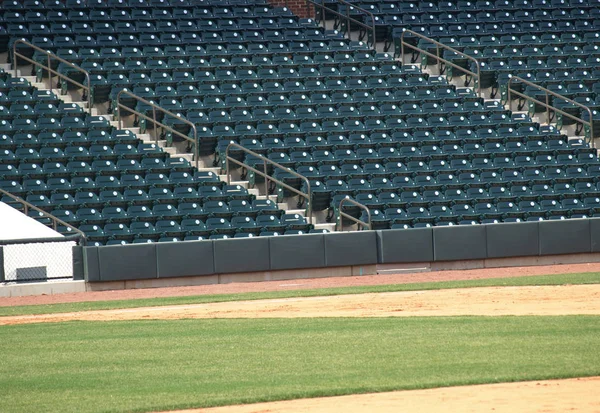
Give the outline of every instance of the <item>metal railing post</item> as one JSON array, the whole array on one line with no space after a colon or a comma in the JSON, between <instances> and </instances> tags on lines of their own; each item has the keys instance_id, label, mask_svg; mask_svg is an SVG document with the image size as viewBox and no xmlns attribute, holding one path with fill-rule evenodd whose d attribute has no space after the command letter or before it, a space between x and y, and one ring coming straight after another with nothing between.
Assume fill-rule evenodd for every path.
<instances>
[{"instance_id":1,"label":"metal railing post","mask_svg":"<svg viewBox=\"0 0 600 413\"><path fill-rule=\"evenodd\" d=\"M48 78L50 90L51 94L53 91L52 76L50 71L48 69ZM49 69L51 65L51 61L49 53L47 56L47 61L48 67ZM42 78L43 80L43 75Z\"/></svg>"},{"instance_id":2,"label":"metal railing post","mask_svg":"<svg viewBox=\"0 0 600 413\"><path fill-rule=\"evenodd\" d=\"M117 107L117 114L118 122L118 126L121 131L122 128L122 117L121 112L119 107Z\"/></svg>"},{"instance_id":3,"label":"metal railing post","mask_svg":"<svg viewBox=\"0 0 600 413\"><path fill-rule=\"evenodd\" d=\"M186 119L178 115L134 94L127 89L123 89L118 92L116 100L117 102L117 108L120 114L120 109L124 109L148 121L153 120L155 127L155 141L158 145L158 138L156 134L156 125L157 125L183 138L188 141L193 142L195 147L194 156L196 170L199 165L199 149L197 129L193 123ZM156 120L156 110L158 110L165 114L175 118L184 123L189 125L194 135L194 139L178 131L163 123ZM134 109L127 107L121 103L121 98L122 94L126 94L134 99L151 107L153 111L153 116L152 118ZM119 128L121 128L121 116L119 116Z\"/></svg>"},{"instance_id":4,"label":"metal railing post","mask_svg":"<svg viewBox=\"0 0 600 413\"><path fill-rule=\"evenodd\" d=\"M512 94L545 107L548 121L549 124L549 114L551 109L554 113L558 113L584 125L590 128L590 143L595 149L593 113L592 110L587 106L573 100L534 83L526 80L517 76L512 76L507 83L507 92L510 104ZM589 121L585 121L582 117L578 117L549 104L549 96L553 96L581 108L587 112L589 116ZM524 94L512 88L512 82L517 81L529 86L545 92L546 96L546 101L545 103L533 97Z\"/></svg>"},{"instance_id":5,"label":"metal railing post","mask_svg":"<svg viewBox=\"0 0 600 413\"><path fill-rule=\"evenodd\" d=\"M547 123L549 124L551 119L550 116L550 108L549 99L549 95L546 90L545 95L546 107Z\"/></svg>"},{"instance_id":6,"label":"metal railing post","mask_svg":"<svg viewBox=\"0 0 600 413\"><path fill-rule=\"evenodd\" d=\"M153 120L154 136L155 144L158 145L157 125L156 116L156 109L153 105L152 107L153 115Z\"/></svg>"},{"instance_id":7,"label":"metal railing post","mask_svg":"<svg viewBox=\"0 0 600 413\"><path fill-rule=\"evenodd\" d=\"M350 38L351 27L350 20L350 6L347 5L346 8L346 20L347 24L346 28L348 33L348 37Z\"/></svg>"},{"instance_id":8,"label":"metal railing post","mask_svg":"<svg viewBox=\"0 0 600 413\"><path fill-rule=\"evenodd\" d=\"M225 161L226 167L226 172L227 184L229 185L231 184L231 180L230 169L229 159L226 152L226 157Z\"/></svg>"},{"instance_id":9,"label":"metal railing post","mask_svg":"<svg viewBox=\"0 0 600 413\"><path fill-rule=\"evenodd\" d=\"M481 96L481 66L480 64L476 64L477 72L477 95L480 96Z\"/></svg>"},{"instance_id":10,"label":"metal railing post","mask_svg":"<svg viewBox=\"0 0 600 413\"><path fill-rule=\"evenodd\" d=\"M192 127L193 132L194 136L194 152L196 168L198 168L199 162L199 146L197 130L196 126L192 123L191 127Z\"/></svg>"},{"instance_id":11,"label":"metal railing post","mask_svg":"<svg viewBox=\"0 0 600 413\"><path fill-rule=\"evenodd\" d=\"M268 179L265 178L265 195L267 196L267 200L269 195L268 186ZM266 175L267 173L267 165L266 160L263 160L263 171Z\"/></svg>"},{"instance_id":12,"label":"metal railing post","mask_svg":"<svg viewBox=\"0 0 600 413\"><path fill-rule=\"evenodd\" d=\"M74 64L50 52L32 44L24 39L18 39L13 44L13 57L15 77L17 77L17 65L18 57L36 66L47 69L50 83L50 91L53 92L52 79L52 75L56 75L60 79L71 83L87 91L88 103L88 111L90 115L92 114L91 87L89 72ZM52 59L56 60L84 74L87 85L84 85L56 71L51 68L51 61ZM48 60L47 67L40 63L16 51L19 44L23 44L46 55Z\"/></svg>"},{"instance_id":13,"label":"metal railing post","mask_svg":"<svg viewBox=\"0 0 600 413\"><path fill-rule=\"evenodd\" d=\"M404 62L405 54L405 45L410 48L430 57L435 57L438 62L438 70L441 70L441 62L443 62L447 65L462 71L466 75L470 75L476 77L477 85L477 95L481 98L481 72L479 60L456 49L420 34L411 30L405 29L400 36L402 57L401 55L402 62ZM475 63L477 68L477 73L455 64L448 60L440 56L439 52L440 48L453 52ZM430 42L436 45L436 55L433 54L419 47L417 43L416 47L404 41L404 38L407 33L416 37Z\"/></svg>"},{"instance_id":14,"label":"metal railing post","mask_svg":"<svg viewBox=\"0 0 600 413\"><path fill-rule=\"evenodd\" d=\"M234 142L230 142L225 151L227 180L229 185L231 176L230 171L229 162L232 162L265 178L265 183L267 190L267 200L268 198L268 187L267 183L269 180L282 187L291 191L307 200L307 212L309 223L313 224L312 194L310 182L308 178L280 164L261 155ZM306 185L307 191L303 192L287 184L282 181L268 175L266 168L267 163L290 174L295 177L303 180ZM261 171L249 165L230 156L230 152L231 148L235 148L263 161L264 171Z\"/></svg>"},{"instance_id":15,"label":"metal railing post","mask_svg":"<svg viewBox=\"0 0 600 413\"><path fill-rule=\"evenodd\" d=\"M347 37L351 40L350 31L350 23L354 23L359 26L365 29L371 29L373 36L371 47L376 50L376 35L375 18L374 14L345 0L337 0L338 3L346 6L346 14L341 13L338 11L328 7L314 0L306 0L307 8L309 3L316 7L318 7L321 12L322 20L324 28L326 28L325 24L325 12L326 10L331 13L346 20L347 24ZM350 17L350 7L371 17L372 27L358 20Z\"/></svg>"},{"instance_id":16,"label":"metal railing post","mask_svg":"<svg viewBox=\"0 0 600 413\"><path fill-rule=\"evenodd\" d=\"M512 101L511 90L512 76L510 76L507 85L507 91L508 105L509 111L512 111Z\"/></svg>"},{"instance_id":17,"label":"metal railing post","mask_svg":"<svg viewBox=\"0 0 600 413\"><path fill-rule=\"evenodd\" d=\"M372 20L372 27L373 27L372 31L373 35L372 39L375 49L376 47L376 33L375 16L373 15L371 16Z\"/></svg>"},{"instance_id":18,"label":"metal railing post","mask_svg":"<svg viewBox=\"0 0 600 413\"><path fill-rule=\"evenodd\" d=\"M404 54L405 56L404 47L404 42L401 41L400 43L401 51L401 64L404 65Z\"/></svg>"},{"instance_id":19,"label":"metal railing post","mask_svg":"<svg viewBox=\"0 0 600 413\"><path fill-rule=\"evenodd\" d=\"M343 231L342 219L347 218L356 223L370 230L372 229L371 214L369 209L365 205L360 203L352 198L347 197L340 200L338 211L338 215L335 226L337 232L338 228L338 220L340 225L341 230ZM352 216L342 211L343 204L347 202L359 207L359 208L367 212L367 222L363 221Z\"/></svg>"}]
</instances>

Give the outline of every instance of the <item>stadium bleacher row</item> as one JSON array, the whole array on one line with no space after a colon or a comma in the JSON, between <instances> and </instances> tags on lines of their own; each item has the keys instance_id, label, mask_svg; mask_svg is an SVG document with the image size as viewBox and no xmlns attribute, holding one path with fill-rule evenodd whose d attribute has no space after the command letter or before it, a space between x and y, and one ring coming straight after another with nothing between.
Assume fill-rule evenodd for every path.
<instances>
[{"instance_id":1,"label":"stadium bleacher row","mask_svg":"<svg viewBox=\"0 0 600 413\"><path fill-rule=\"evenodd\" d=\"M312 19L294 17L287 9L253 1L120 0L26 1L3 1L0 16L0 50L7 51L21 37L91 72L93 104L109 103L109 113L118 115L116 96L124 88L186 118L198 127L200 155L214 159L213 166L224 167L224 154L229 143L236 142L308 177L313 193L312 208L333 219L340 200L349 195L370 208L375 229L573 218L600 215L600 163L587 138L570 139L559 129L571 121L563 117L557 127L537 124L531 117L541 109L532 106L528 113L508 111L499 101L482 99L469 87L457 87L444 76L425 74L418 65L402 63L387 53L377 53L362 42L347 40L340 31L323 29ZM58 95L34 88L27 80L4 73L0 77L0 187L22 197L85 231L93 242L104 244L316 232L303 216L284 212L273 201L257 199L240 185L226 185L214 173L197 171L186 159L171 156L155 145L142 142L131 131L117 130L104 117L87 115L79 106L61 101ZM506 101L505 82L515 74L545 86L596 110L599 106L600 3L593 1L460 1L404 2L372 0L352 2L374 13L389 43L405 29L415 30L476 57L483 62L483 87L497 89ZM269 173L300 190L303 184L297 177L268 168ZM124 96L120 102L147 115L150 108ZM232 150L231 155L261 169L262 161ZM58 62L55 68L81 82L83 77ZM190 127L174 119L164 122L187 135ZM20 45L19 51L42 63L47 58ZM293 194L282 188L273 188L280 201ZM468 63L449 53L445 57L467 67ZM580 115L580 111L557 100L556 104ZM248 173L251 184L260 182L260 177ZM360 216L360 209L348 206L351 215ZM323 1L330 7L344 7L332 1ZM33 70L40 81L45 71Z\"/></svg>"}]
</instances>

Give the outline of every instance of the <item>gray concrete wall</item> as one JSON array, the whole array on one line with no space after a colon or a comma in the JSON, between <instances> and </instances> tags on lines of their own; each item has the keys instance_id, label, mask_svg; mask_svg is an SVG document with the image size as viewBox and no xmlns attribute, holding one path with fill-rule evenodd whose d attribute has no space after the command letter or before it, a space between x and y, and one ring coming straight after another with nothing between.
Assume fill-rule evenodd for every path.
<instances>
[{"instance_id":1,"label":"gray concrete wall","mask_svg":"<svg viewBox=\"0 0 600 413\"><path fill-rule=\"evenodd\" d=\"M399 230L369 231L244 239L233 239L176 243L164 243L101 247L85 247L83 253L85 279L90 282L116 282L117 288L139 288L150 283L155 286L175 284L186 277L206 277L206 283L223 283L237 281L253 281L341 275L374 274L378 264L390 268L459 269L497 266L502 262L510 262L514 265L534 265L547 256L555 257L576 255L583 260L593 252L600 252L600 219L581 219L581 220L533 222L529 223L480 225Z\"/></svg>"}]
</instances>

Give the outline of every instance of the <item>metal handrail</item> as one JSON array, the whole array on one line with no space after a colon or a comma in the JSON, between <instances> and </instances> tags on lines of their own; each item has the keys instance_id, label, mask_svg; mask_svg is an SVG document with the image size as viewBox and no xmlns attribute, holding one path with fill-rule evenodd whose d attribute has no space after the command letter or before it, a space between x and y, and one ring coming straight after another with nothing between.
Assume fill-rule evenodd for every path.
<instances>
[{"instance_id":1,"label":"metal handrail","mask_svg":"<svg viewBox=\"0 0 600 413\"><path fill-rule=\"evenodd\" d=\"M590 143L595 148L594 140L593 112L589 107L550 90L544 87L526 80L517 76L512 76L508 82L508 100L509 110L512 110L512 102L511 95L514 94L525 99L541 105L546 108L547 123L550 123L550 115L551 109L555 112L559 113L583 124L589 126L590 130ZM587 111L589 115L589 121L586 121L582 118L570 114L549 104L549 96L551 95L558 98L575 105ZM545 92L545 98L546 102L542 102L530 96L523 94L518 91L511 88L512 82L514 81L518 81L542 91Z\"/></svg>"},{"instance_id":2,"label":"metal handrail","mask_svg":"<svg viewBox=\"0 0 600 413\"><path fill-rule=\"evenodd\" d=\"M306 0L306 7L308 8L310 4L319 7L321 11L321 21L325 22L325 10L339 17L345 18L349 22L354 23L366 29L370 29L372 33L372 42L371 47L376 48L376 34L375 15L367 10L359 7L352 3L342 0L336 0L341 4L346 5L346 14L339 13L338 11L330 8L315 0ZM371 26L349 16L350 8L352 8L360 12L367 14L371 19ZM348 25L347 37L350 38L350 32Z\"/></svg>"},{"instance_id":3,"label":"metal handrail","mask_svg":"<svg viewBox=\"0 0 600 413\"><path fill-rule=\"evenodd\" d=\"M458 50L411 30L407 29L401 34L401 61L404 62L404 47L407 46L424 54L430 57L433 57L437 59L439 66L443 62L447 65L460 70L469 75L476 76L477 82L477 95L481 98L481 86L480 77L481 69L479 60ZM448 60L441 57L439 52L440 48L453 52L469 60L473 61L476 65L477 69L476 73L470 70L455 64ZM436 45L436 53L435 55L425 50L404 41L404 38L407 33L428 41Z\"/></svg>"},{"instance_id":4,"label":"metal handrail","mask_svg":"<svg viewBox=\"0 0 600 413\"><path fill-rule=\"evenodd\" d=\"M226 168L227 184L231 183L230 165L229 164L230 161L251 171L265 178L265 193L268 197L268 181L270 180L279 185L303 197L307 200L307 214L309 219L309 223L313 224L312 197L311 186L308 178L284 166L234 142L231 142L227 147L225 152L226 158ZM284 171L304 181L306 185L307 189L306 193L299 190L271 176L266 173L267 167L267 163ZM232 147L242 151L263 161L264 172L250 166L230 156L229 153Z\"/></svg>"},{"instance_id":5,"label":"metal handrail","mask_svg":"<svg viewBox=\"0 0 600 413\"><path fill-rule=\"evenodd\" d=\"M50 91L52 92L53 89L52 84L52 74L54 74L60 78L65 80L87 91L88 111L91 115L92 111L91 90L91 85L89 72L74 64L58 56L51 52L34 45L24 39L17 39L13 45L13 60L15 77L17 74L17 56L31 63L36 66L40 66L48 71ZM54 59L84 74L86 81L86 86L56 71L51 68L51 60ZM48 63L46 67L41 63L35 61L22 54L17 52L17 44L23 44L40 52L46 54Z\"/></svg>"},{"instance_id":6,"label":"metal handrail","mask_svg":"<svg viewBox=\"0 0 600 413\"><path fill-rule=\"evenodd\" d=\"M52 220L52 229L56 231L59 224L69 228L80 236L82 240L82 244L85 246L87 243L87 238L84 232L49 213L37 207L18 196L15 195L0 188L0 194L5 195L11 198L20 203L24 205L24 214L28 216L29 209L32 209L38 212L42 213L43 216Z\"/></svg>"},{"instance_id":7,"label":"metal handrail","mask_svg":"<svg viewBox=\"0 0 600 413\"><path fill-rule=\"evenodd\" d=\"M343 226L341 223L342 218L346 218L364 227L371 231L372 226L371 221L371 214L369 209L365 205L358 202L351 198L346 197L341 200L339 205L338 212L338 219L336 220L336 224L335 229L338 230L338 220L342 231L343 231ZM342 211L342 205L347 202L350 203L362 209L367 212L368 221L366 222L356 218Z\"/></svg>"},{"instance_id":8,"label":"metal handrail","mask_svg":"<svg viewBox=\"0 0 600 413\"><path fill-rule=\"evenodd\" d=\"M199 162L199 145L197 131L195 124L186 119L143 98L134 94L126 89L122 89L117 95L117 106L120 110L122 108L139 116L146 120L151 121L156 125L158 125L167 130L189 141L194 142L195 152L194 156L196 169L198 168ZM178 120L188 125L192 128L194 136L193 139L186 135L174 129L163 123L156 120L156 109L167 115L174 117ZM121 94L125 94L143 103L152 107L153 113L152 118L138 111L120 103ZM119 116L119 129L122 129L122 116ZM158 144L158 137L155 133L155 143Z\"/></svg>"}]
</instances>

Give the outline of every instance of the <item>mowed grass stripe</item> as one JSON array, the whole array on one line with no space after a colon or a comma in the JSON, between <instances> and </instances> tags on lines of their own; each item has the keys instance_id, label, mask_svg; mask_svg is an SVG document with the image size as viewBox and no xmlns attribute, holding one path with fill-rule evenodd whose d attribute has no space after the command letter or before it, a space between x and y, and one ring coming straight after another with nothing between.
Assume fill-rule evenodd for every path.
<instances>
[{"instance_id":1,"label":"mowed grass stripe","mask_svg":"<svg viewBox=\"0 0 600 413\"><path fill-rule=\"evenodd\" d=\"M61 313L82 311L177 305L252 300L339 295L371 293L464 288L503 286L563 285L568 284L600 284L600 273L579 273L575 274L569 274L534 276L501 278L474 280L385 285L346 287L267 292L170 297L87 302L5 307L0 307L0 316L8 316Z\"/></svg>"},{"instance_id":2,"label":"mowed grass stripe","mask_svg":"<svg viewBox=\"0 0 600 413\"><path fill-rule=\"evenodd\" d=\"M0 327L0 385L3 390L0 400L3 412L141 412L311 397L471 384L600 375L600 316L526 317L471 317L355 319L288 319L151 321L94 323L90 322L8 326Z\"/></svg>"}]
</instances>

